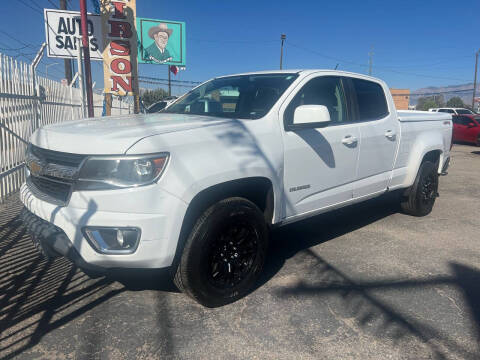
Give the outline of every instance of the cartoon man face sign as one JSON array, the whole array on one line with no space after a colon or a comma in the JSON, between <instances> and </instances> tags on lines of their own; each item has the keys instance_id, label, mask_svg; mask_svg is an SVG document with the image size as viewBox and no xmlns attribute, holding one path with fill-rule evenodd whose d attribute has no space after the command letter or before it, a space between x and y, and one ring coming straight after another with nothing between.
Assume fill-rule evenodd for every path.
<instances>
[{"instance_id":1,"label":"cartoon man face sign","mask_svg":"<svg viewBox=\"0 0 480 360\"><path fill-rule=\"evenodd\" d=\"M168 41L169 37L167 33L162 32L158 32L154 35L154 39L156 44L158 48L162 51L166 48Z\"/></svg>"},{"instance_id":2,"label":"cartoon man face sign","mask_svg":"<svg viewBox=\"0 0 480 360\"><path fill-rule=\"evenodd\" d=\"M168 43L169 38L174 30L168 28L166 23L160 23L159 25L151 27L148 32L149 37L153 39L154 43L145 49L144 58L152 61L158 63L163 63L171 61L172 57L166 47Z\"/></svg>"}]
</instances>

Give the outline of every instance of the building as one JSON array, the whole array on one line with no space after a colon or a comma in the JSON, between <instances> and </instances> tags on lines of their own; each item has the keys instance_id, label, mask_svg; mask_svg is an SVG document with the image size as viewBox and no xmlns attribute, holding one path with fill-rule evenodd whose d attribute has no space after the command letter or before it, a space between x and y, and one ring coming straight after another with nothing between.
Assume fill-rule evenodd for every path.
<instances>
[{"instance_id":1,"label":"building","mask_svg":"<svg viewBox=\"0 0 480 360\"><path fill-rule=\"evenodd\" d=\"M408 110L409 108L410 90L408 89L395 89L391 88L390 91L392 95L395 105L398 110Z\"/></svg>"}]
</instances>

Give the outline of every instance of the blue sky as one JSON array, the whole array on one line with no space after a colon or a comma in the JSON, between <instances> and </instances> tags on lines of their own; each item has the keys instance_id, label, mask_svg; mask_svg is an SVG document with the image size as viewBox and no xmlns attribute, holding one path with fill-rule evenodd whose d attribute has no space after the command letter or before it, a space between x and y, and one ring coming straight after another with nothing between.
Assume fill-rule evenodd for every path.
<instances>
[{"instance_id":1,"label":"blue sky","mask_svg":"<svg viewBox=\"0 0 480 360\"><path fill-rule=\"evenodd\" d=\"M480 0L448 1L444 0L362 1L358 0L314 1L188 0L163 1L159 0L137 0L137 16L143 17L183 21L187 22L187 69L174 79L201 81L218 75L268 69L279 69L280 33L286 33L284 68L334 68L338 62L339 69L363 73L368 73L368 53L373 46L373 75L382 78L392 87L415 89L428 86L443 86L473 82L474 54L480 46ZM0 18L0 48L13 50L0 50L11 55L23 53L31 59L35 51L31 46L38 46L45 40L43 17L39 8L53 8L51 2L58 5L58 0L13 0L4 2ZM165 78L168 72L165 65L140 65L139 75ZM63 61L59 59L44 59L38 69L44 73L46 64L58 62L47 71L56 79L62 78ZM97 87L102 87L103 79L101 63L96 61L93 67ZM69 0L69 9L79 10L78 0ZM89 11L93 11L91 0L87 0ZM20 50L25 44L31 45ZM18 58L27 61L25 57Z\"/></svg>"}]
</instances>

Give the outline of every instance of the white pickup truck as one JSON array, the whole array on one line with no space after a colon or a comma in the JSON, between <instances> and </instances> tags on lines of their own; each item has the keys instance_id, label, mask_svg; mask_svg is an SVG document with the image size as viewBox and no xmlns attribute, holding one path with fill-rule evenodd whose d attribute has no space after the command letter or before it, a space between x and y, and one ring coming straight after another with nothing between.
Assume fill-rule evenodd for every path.
<instances>
[{"instance_id":1,"label":"white pickup truck","mask_svg":"<svg viewBox=\"0 0 480 360\"><path fill-rule=\"evenodd\" d=\"M21 190L24 221L37 247L47 256L64 255L85 269L140 268L172 268L176 286L204 306L219 306L236 300L251 291L262 269L266 254L270 227L286 224L399 189L399 200L404 211L415 216L427 215L431 211L437 196L439 174L445 174L449 163L452 132L451 115L444 113L397 111L387 86L383 81L359 74L326 70L260 72L220 77L206 82L191 91L160 113L81 120L43 127L34 133L26 154L27 180Z\"/></svg>"}]
</instances>

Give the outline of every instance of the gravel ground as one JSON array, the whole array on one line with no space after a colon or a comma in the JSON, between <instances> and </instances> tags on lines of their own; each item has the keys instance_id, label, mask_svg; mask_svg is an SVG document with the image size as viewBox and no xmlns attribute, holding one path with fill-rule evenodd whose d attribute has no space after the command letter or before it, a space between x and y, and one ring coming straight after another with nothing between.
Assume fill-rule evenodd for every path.
<instances>
[{"instance_id":1,"label":"gravel ground","mask_svg":"<svg viewBox=\"0 0 480 360\"><path fill-rule=\"evenodd\" d=\"M234 304L215 309L203 308L176 290L163 272L150 272L91 279L63 258L48 263L38 256L17 218L21 205L15 196L0 207L0 359L154 359L159 358L218 359L480 359L480 246L479 242L480 148L455 144L449 176L440 178L440 196L431 215L421 219L400 214L396 205L389 197L379 198L275 230L264 276L254 292Z\"/></svg>"}]
</instances>

